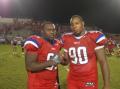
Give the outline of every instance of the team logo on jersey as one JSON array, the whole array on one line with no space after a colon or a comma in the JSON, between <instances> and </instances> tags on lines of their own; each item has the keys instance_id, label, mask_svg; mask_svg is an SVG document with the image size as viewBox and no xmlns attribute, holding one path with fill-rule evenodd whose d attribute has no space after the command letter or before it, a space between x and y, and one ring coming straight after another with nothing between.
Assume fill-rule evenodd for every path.
<instances>
[{"instance_id":1,"label":"team logo on jersey","mask_svg":"<svg viewBox=\"0 0 120 89\"><path fill-rule=\"evenodd\" d=\"M51 48L51 50L57 50L55 48Z\"/></svg>"},{"instance_id":2,"label":"team logo on jersey","mask_svg":"<svg viewBox=\"0 0 120 89\"><path fill-rule=\"evenodd\" d=\"M74 44L80 44L80 42L74 42Z\"/></svg>"},{"instance_id":3,"label":"team logo on jersey","mask_svg":"<svg viewBox=\"0 0 120 89\"><path fill-rule=\"evenodd\" d=\"M87 37L85 36L81 37L83 38Z\"/></svg>"},{"instance_id":4,"label":"team logo on jersey","mask_svg":"<svg viewBox=\"0 0 120 89\"><path fill-rule=\"evenodd\" d=\"M85 85L86 86L88 87L89 86L95 87L95 83L93 82L86 82Z\"/></svg>"}]
</instances>

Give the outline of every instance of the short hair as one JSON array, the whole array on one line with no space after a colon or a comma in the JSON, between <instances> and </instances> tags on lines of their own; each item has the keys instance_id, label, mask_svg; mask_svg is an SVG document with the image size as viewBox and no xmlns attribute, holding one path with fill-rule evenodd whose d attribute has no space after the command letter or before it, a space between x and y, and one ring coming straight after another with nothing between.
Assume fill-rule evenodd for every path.
<instances>
[{"instance_id":1,"label":"short hair","mask_svg":"<svg viewBox=\"0 0 120 89\"><path fill-rule=\"evenodd\" d=\"M49 24L53 24L53 25L55 29L55 24L53 22L49 21L44 21L41 25L41 26L43 29L45 25Z\"/></svg>"},{"instance_id":2,"label":"short hair","mask_svg":"<svg viewBox=\"0 0 120 89\"><path fill-rule=\"evenodd\" d=\"M70 20L70 24L73 18L78 18L82 21L84 21L82 17L79 15L73 15Z\"/></svg>"}]
</instances>

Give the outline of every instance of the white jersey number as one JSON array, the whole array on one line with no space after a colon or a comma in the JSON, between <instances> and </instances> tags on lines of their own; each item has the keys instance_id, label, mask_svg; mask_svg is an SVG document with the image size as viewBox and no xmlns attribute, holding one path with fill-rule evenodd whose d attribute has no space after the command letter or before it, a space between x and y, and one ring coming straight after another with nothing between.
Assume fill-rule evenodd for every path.
<instances>
[{"instance_id":1,"label":"white jersey number","mask_svg":"<svg viewBox=\"0 0 120 89\"><path fill-rule=\"evenodd\" d=\"M70 49L69 47L69 55L72 59L73 57L72 63L74 64L81 63L79 64L84 64L88 63L88 59L87 54L86 47L79 47L76 49L75 47L71 47ZM83 56L82 57L82 55L83 55Z\"/></svg>"},{"instance_id":2,"label":"white jersey number","mask_svg":"<svg viewBox=\"0 0 120 89\"><path fill-rule=\"evenodd\" d=\"M54 53L48 53L47 57L47 61L51 59L50 58L54 56ZM53 66L49 67L48 67L45 69L52 70L57 69L57 67Z\"/></svg>"}]
</instances>

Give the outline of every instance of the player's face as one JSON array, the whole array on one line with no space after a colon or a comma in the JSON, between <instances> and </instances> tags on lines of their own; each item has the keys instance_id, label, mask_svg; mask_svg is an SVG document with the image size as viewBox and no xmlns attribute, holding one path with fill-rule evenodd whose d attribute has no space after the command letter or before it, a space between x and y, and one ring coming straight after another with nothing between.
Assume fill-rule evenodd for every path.
<instances>
[{"instance_id":1,"label":"player's face","mask_svg":"<svg viewBox=\"0 0 120 89\"><path fill-rule=\"evenodd\" d=\"M56 32L55 25L53 24L46 24L44 27L44 33L46 37L50 39L54 39L56 34Z\"/></svg>"},{"instance_id":2,"label":"player's face","mask_svg":"<svg viewBox=\"0 0 120 89\"><path fill-rule=\"evenodd\" d=\"M74 34L76 35L80 35L81 33L84 29L84 22L79 19L78 17L75 17L71 19L71 28Z\"/></svg>"}]
</instances>

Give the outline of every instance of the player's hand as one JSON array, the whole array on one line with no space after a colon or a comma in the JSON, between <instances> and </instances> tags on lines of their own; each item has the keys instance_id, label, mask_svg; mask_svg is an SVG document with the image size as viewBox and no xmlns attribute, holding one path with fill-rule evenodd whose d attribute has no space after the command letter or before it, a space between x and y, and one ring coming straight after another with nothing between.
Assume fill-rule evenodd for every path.
<instances>
[{"instance_id":1,"label":"player's hand","mask_svg":"<svg viewBox=\"0 0 120 89\"><path fill-rule=\"evenodd\" d=\"M60 52L59 53L59 54L62 60L63 59L67 59L68 57L67 53L63 47Z\"/></svg>"},{"instance_id":2,"label":"player's hand","mask_svg":"<svg viewBox=\"0 0 120 89\"><path fill-rule=\"evenodd\" d=\"M68 54L64 49L64 47L59 53L61 60L61 64L66 65L69 63L69 58Z\"/></svg>"}]
</instances>

